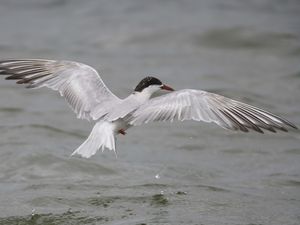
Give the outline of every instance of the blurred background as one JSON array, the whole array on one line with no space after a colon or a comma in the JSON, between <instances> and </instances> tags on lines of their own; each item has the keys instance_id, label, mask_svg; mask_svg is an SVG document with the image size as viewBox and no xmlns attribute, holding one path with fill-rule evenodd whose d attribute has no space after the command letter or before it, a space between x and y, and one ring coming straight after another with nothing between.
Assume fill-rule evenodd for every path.
<instances>
[{"instance_id":1,"label":"blurred background","mask_svg":"<svg viewBox=\"0 0 300 225\"><path fill-rule=\"evenodd\" d=\"M0 84L0 224L196 224L251 224L294 225L300 223L300 147L299 132L295 132L259 135L253 132L246 134L227 131L212 124L190 122L169 124L159 123L131 129L125 137L117 137L118 158L111 152L99 153L90 159L69 156L75 148L83 142L90 132L92 124L78 119L58 94L46 89L29 90L2 78ZM40 58L73 60L85 63L96 68L109 88L120 97L126 97L142 78L148 75L154 75L176 89L188 88L201 89L214 92L261 107L280 115L300 126L300 1L296 0L184 0L128 0L124 1L110 0L0 0L0 58Z\"/></svg>"}]
</instances>

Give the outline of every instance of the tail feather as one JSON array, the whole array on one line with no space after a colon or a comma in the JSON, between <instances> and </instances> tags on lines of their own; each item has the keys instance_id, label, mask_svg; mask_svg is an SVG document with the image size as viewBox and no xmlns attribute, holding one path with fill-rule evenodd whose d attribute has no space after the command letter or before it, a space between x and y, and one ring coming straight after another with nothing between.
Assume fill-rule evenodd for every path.
<instances>
[{"instance_id":1,"label":"tail feather","mask_svg":"<svg viewBox=\"0 0 300 225\"><path fill-rule=\"evenodd\" d=\"M105 148L112 150L116 153L115 142L114 126L112 123L108 122L100 122L96 123L88 138L71 154L73 155L77 154L82 156L83 157L88 158L95 154L100 148L103 152Z\"/></svg>"}]
</instances>

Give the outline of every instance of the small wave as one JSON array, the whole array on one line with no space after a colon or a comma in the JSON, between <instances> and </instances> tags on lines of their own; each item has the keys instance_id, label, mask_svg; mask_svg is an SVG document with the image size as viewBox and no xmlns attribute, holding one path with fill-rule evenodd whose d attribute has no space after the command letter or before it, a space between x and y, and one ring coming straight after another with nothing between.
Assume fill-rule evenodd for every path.
<instances>
[{"instance_id":1,"label":"small wave","mask_svg":"<svg viewBox=\"0 0 300 225\"><path fill-rule=\"evenodd\" d=\"M208 191L219 192L229 192L231 191L220 187L219 187L207 185L196 185L196 187L201 188L207 189Z\"/></svg>"},{"instance_id":2,"label":"small wave","mask_svg":"<svg viewBox=\"0 0 300 225\"><path fill-rule=\"evenodd\" d=\"M83 135L82 135L78 133L74 132L72 132L64 130L54 127L48 125L34 124L30 124L29 126L33 128L43 129L58 133L67 134L71 136L72 136L83 138L87 136Z\"/></svg>"},{"instance_id":3,"label":"small wave","mask_svg":"<svg viewBox=\"0 0 300 225\"><path fill-rule=\"evenodd\" d=\"M300 47L296 47L296 48L291 49L288 53L289 56L293 56L298 57L300 56Z\"/></svg>"},{"instance_id":4,"label":"small wave","mask_svg":"<svg viewBox=\"0 0 300 225\"><path fill-rule=\"evenodd\" d=\"M5 126L0 126L0 128L15 129L31 128L37 129L41 129L57 133L70 135L71 136L82 138L84 138L87 136L83 135L82 135L76 132L73 132L64 130L54 127L48 125L38 124L25 124L27 125L23 125ZM18 111L19 109L17 108L6 108L6 111L4 112L10 112L9 110L13 110L11 112L20 112ZM2 111L0 108L0 112ZM21 108L20 110L22 110ZM14 110L16 111L13 111Z\"/></svg>"},{"instance_id":5,"label":"small wave","mask_svg":"<svg viewBox=\"0 0 300 225\"><path fill-rule=\"evenodd\" d=\"M200 45L206 47L214 48L233 49L254 49L261 50L272 49L285 48L293 45L299 42L299 38L295 35L291 33L280 33L270 32L258 33L250 28L242 27L235 27L229 28L212 29L208 31L201 35L196 35L193 37L195 45Z\"/></svg>"},{"instance_id":6,"label":"small wave","mask_svg":"<svg viewBox=\"0 0 300 225\"><path fill-rule=\"evenodd\" d=\"M25 111L21 108L9 107L1 107L0 110L0 112L17 113Z\"/></svg>"},{"instance_id":7,"label":"small wave","mask_svg":"<svg viewBox=\"0 0 300 225\"><path fill-rule=\"evenodd\" d=\"M300 148L296 148L292 149L288 149L285 151L283 152L289 154L293 154L297 155L300 154Z\"/></svg>"},{"instance_id":8,"label":"small wave","mask_svg":"<svg viewBox=\"0 0 300 225\"><path fill-rule=\"evenodd\" d=\"M198 151L205 150L205 148L208 146L193 144L185 144L187 145L180 146L179 149L181 150L196 151L194 150Z\"/></svg>"},{"instance_id":9,"label":"small wave","mask_svg":"<svg viewBox=\"0 0 300 225\"><path fill-rule=\"evenodd\" d=\"M56 178L60 178L77 179L79 176L82 180L87 179L94 179L98 178L102 180L103 176L116 175L117 173L116 171L110 168L87 160L74 158L64 157L57 157L53 155L49 154L33 154L29 155L26 155L22 157L14 158L2 163L2 177L0 177L1 181L14 180L35 180ZM32 187L33 189L39 187Z\"/></svg>"},{"instance_id":10,"label":"small wave","mask_svg":"<svg viewBox=\"0 0 300 225\"><path fill-rule=\"evenodd\" d=\"M300 77L300 71L294 73L281 77L284 79L286 79L286 77L290 78L299 79Z\"/></svg>"},{"instance_id":11,"label":"small wave","mask_svg":"<svg viewBox=\"0 0 300 225\"><path fill-rule=\"evenodd\" d=\"M1 3L2 5L6 5L7 7L25 9L38 9L36 8L46 9L60 7L66 5L68 2L68 0L46 0L42 1L36 0L32 0L30 1L6 1Z\"/></svg>"},{"instance_id":12,"label":"small wave","mask_svg":"<svg viewBox=\"0 0 300 225\"><path fill-rule=\"evenodd\" d=\"M79 211L68 211L61 214L51 214L53 213L45 214L36 214L24 216L16 216L0 218L0 224L10 225L21 224L54 224L74 224L72 225L81 224L96 224L106 222L110 219L107 218L102 216L92 216L94 217L87 216L83 216L81 212Z\"/></svg>"}]
</instances>

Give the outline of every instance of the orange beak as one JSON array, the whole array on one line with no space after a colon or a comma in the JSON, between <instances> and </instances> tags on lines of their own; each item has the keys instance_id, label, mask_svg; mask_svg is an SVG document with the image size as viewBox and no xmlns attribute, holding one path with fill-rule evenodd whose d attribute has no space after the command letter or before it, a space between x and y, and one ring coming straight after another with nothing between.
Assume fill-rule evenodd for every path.
<instances>
[{"instance_id":1,"label":"orange beak","mask_svg":"<svg viewBox=\"0 0 300 225\"><path fill-rule=\"evenodd\" d=\"M169 86L163 84L161 87L161 89L169 91L176 91L174 89Z\"/></svg>"}]
</instances>

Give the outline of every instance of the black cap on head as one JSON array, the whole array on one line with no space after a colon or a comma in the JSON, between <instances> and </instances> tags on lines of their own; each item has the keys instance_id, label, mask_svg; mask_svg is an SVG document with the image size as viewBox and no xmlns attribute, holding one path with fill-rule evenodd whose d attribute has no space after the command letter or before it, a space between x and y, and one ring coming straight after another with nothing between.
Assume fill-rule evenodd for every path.
<instances>
[{"instance_id":1,"label":"black cap on head","mask_svg":"<svg viewBox=\"0 0 300 225\"><path fill-rule=\"evenodd\" d=\"M151 85L162 85L162 82L158 79L154 77L149 77L151 76L147 77L141 80L139 84L138 84L134 90L135 91L140 92L144 89Z\"/></svg>"}]
</instances>

